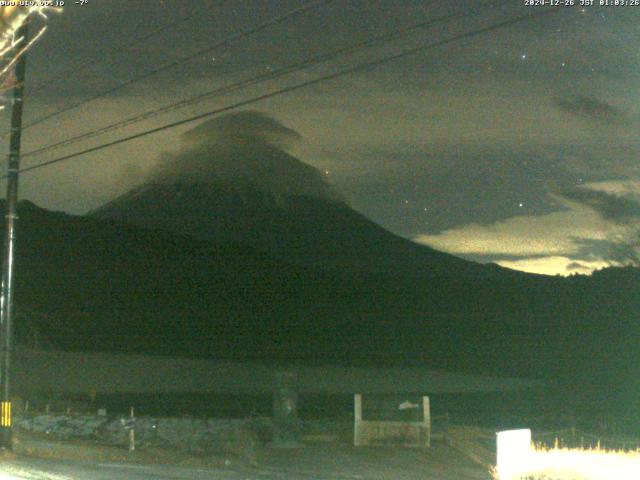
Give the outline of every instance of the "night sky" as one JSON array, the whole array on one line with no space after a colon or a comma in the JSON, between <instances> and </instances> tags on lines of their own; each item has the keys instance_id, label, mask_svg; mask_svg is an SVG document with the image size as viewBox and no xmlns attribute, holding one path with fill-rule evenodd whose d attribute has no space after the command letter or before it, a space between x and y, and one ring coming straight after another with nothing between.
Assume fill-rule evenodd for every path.
<instances>
[{"instance_id":1,"label":"night sky","mask_svg":"<svg viewBox=\"0 0 640 480\"><path fill-rule=\"evenodd\" d=\"M397 61L250 105L301 134L291 153L321 170L353 207L397 234L473 260L498 262L507 267L549 274L585 273L601 267L637 261L637 242L640 229L640 138L640 7L584 7L561 7L558 12L446 45ZM49 14L49 31L28 57L25 124L219 42L226 37L306 4L299 0L165 0L89 0L86 6L69 5L62 14ZM267 72L301 59L460 10L479 7L480 1L353 0L333 1L241 39L24 131L23 153L208 90ZM181 135L195 123L28 173L21 177L21 196L49 209L82 214L144 182L162 154L179 148ZM118 131L42 155L24 157L23 167L226 105L405 49L448 38L544 8L524 6L524 0L487 3L472 16L412 32L399 40L381 44L286 77L161 115ZM159 27L193 14L191 18L151 36ZM2 128L7 129L10 109L2 113Z\"/></svg>"}]
</instances>

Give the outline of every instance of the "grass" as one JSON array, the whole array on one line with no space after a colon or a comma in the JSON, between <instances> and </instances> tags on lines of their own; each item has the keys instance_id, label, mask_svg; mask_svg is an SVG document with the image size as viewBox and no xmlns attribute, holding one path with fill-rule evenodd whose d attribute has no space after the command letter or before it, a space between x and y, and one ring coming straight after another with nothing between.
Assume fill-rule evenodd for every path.
<instances>
[{"instance_id":1,"label":"grass","mask_svg":"<svg viewBox=\"0 0 640 480\"><path fill-rule=\"evenodd\" d=\"M495 480L638 480L640 476L640 450L631 451L609 450L598 448L587 449L581 448L549 448L542 446L537 446L532 448L526 458L521 459L518 465L500 466L502 472L510 472L500 476L497 469L493 473Z\"/></svg>"}]
</instances>

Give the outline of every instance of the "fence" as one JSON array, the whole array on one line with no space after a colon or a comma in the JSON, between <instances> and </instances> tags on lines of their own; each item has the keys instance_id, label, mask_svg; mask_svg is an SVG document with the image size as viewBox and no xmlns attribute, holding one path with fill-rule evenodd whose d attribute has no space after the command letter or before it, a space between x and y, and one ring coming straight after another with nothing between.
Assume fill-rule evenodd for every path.
<instances>
[{"instance_id":1,"label":"fence","mask_svg":"<svg viewBox=\"0 0 640 480\"><path fill-rule=\"evenodd\" d=\"M374 420L370 419L363 419L363 400L361 394L355 394L354 399L354 446L377 445L390 445L416 447L429 447L431 442L431 425L429 397L423 396L421 400L422 408L414 420L390 420L386 418ZM399 410L419 408L419 405L407 402L398 406Z\"/></svg>"}]
</instances>

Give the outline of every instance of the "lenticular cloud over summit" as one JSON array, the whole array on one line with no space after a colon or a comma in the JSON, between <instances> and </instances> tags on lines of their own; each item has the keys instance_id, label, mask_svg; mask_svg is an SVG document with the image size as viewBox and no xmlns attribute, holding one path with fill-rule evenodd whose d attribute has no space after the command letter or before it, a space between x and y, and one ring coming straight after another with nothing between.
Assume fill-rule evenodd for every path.
<instances>
[{"instance_id":1,"label":"lenticular cloud over summit","mask_svg":"<svg viewBox=\"0 0 640 480\"><path fill-rule=\"evenodd\" d=\"M286 149L300 139L300 135L293 130L286 127L276 120L263 113L255 111L243 111L215 118L204 123L187 132L183 136L183 140L190 145L213 145L222 142L255 141L272 145L280 148Z\"/></svg>"},{"instance_id":2,"label":"lenticular cloud over summit","mask_svg":"<svg viewBox=\"0 0 640 480\"><path fill-rule=\"evenodd\" d=\"M281 200L291 197L302 196L336 201L339 197L319 171L286 152L287 148L300 139L300 135L267 115L251 110L212 119L183 134L183 147L176 153L166 154L162 156L150 179L151 184L173 185L178 184L197 184L224 185L235 189L249 187Z\"/></svg>"}]
</instances>

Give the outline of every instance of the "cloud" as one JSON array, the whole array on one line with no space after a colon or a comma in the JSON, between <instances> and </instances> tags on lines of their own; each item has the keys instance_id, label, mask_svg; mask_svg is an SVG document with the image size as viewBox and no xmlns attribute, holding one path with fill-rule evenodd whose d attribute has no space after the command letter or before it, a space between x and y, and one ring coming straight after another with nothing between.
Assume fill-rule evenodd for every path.
<instances>
[{"instance_id":1,"label":"cloud","mask_svg":"<svg viewBox=\"0 0 640 480\"><path fill-rule=\"evenodd\" d=\"M603 218L618 224L625 224L636 221L640 219L640 203L629 194L623 196L606 191L598 190L594 190L593 185L589 188L583 186L566 190L562 194L564 197L587 206L599 213Z\"/></svg>"},{"instance_id":2,"label":"cloud","mask_svg":"<svg viewBox=\"0 0 640 480\"><path fill-rule=\"evenodd\" d=\"M205 144L214 144L222 142L237 142L241 141L262 142L282 148L287 148L300 139L300 135L295 131L286 127L273 118L263 113L255 111L242 111L214 118L205 122L183 134L182 138L188 145Z\"/></svg>"},{"instance_id":3,"label":"cloud","mask_svg":"<svg viewBox=\"0 0 640 480\"><path fill-rule=\"evenodd\" d=\"M606 239L576 239L575 244L580 247L579 251L570 257L577 259L586 258L593 258L602 259L613 265L640 265L640 255L638 249L639 245L638 243L637 230L633 230L633 234L620 235L612 235Z\"/></svg>"},{"instance_id":4,"label":"cloud","mask_svg":"<svg viewBox=\"0 0 640 480\"><path fill-rule=\"evenodd\" d=\"M427 244L435 248L453 253L482 255L495 258L503 256L524 257L573 254L578 252L579 248L575 242L575 237L584 238L606 239L605 231L609 226L596 211L577 202L572 202L561 197L554 197L565 209L545 215L535 216L519 216L487 225L470 224L447 230L435 235L419 235L413 238L417 242Z\"/></svg>"},{"instance_id":5,"label":"cloud","mask_svg":"<svg viewBox=\"0 0 640 480\"><path fill-rule=\"evenodd\" d=\"M608 181L570 189L550 197L563 209L546 215L514 217L487 225L471 224L444 231L436 235L418 235L413 240L451 253L495 262L506 267L536 273L556 274L587 273L607 266L640 265L640 208L638 182Z\"/></svg>"},{"instance_id":6,"label":"cloud","mask_svg":"<svg viewBox=\"0 0 640 480\"><path fill-rule=\"evenodd\" d=\"M233 195L241 197L248 195L265 195L266 201L286 201L289 197L302 196L320 198L339 202L340 197L326 180L326 175L285 151L285 146L300 138L298 133L284 126L276 120L262 113L253 111L244 111L219 117L204 123L183 134L184 146L176 152L164 154L150 175L149 184L159 184L208 185L233 191Z\"/></svg>"},{"instance_id":7,"label":"cloud","mask_svg":"<svg viewBox=\"0 0 640 480\"><path fill-rule=\"evenodd\" d=\"M577 272L584 271L589 271L590 269L589 265L584 262L580 262L575 261L568 263L564 268L568 271L573 271Z\"/></svg>"},{"instance_id":8,"label":"cloud","mask_svg":"<svg viewBox=\"0 0 640 480\"><path fill-rule=\"evenodd\" d=\"M632 180L606 180L608 181L591 182L584 184L583 187L616 195L627 195L640 196L640 181Z\"/></svg>"},{"instance_id":9,"label":"cloud","mask_svg":"<svg viewBox=\"0 0 640 480\"><path fill-rule=\"evenodd\" d=\"M625 264L640 265L640 190L638 182L616 182L610 181L589 184L579 188L570 189L564 192L564 196L592 209L612 224L606 239L590 239L582 238L576 239L576 244L580 246L580 250L575 258L580 258L589 255L605 259L615 264Z\"/></svg>"},{"instance_id":10,"label":"cloud","mask_svg":"<svg viewBox=\"0 0 640 480\"><path fill-rule=\"evenodd\" d=\"M629 115L622 110L612 105L593 96L576 95L569 97L563 97L555 99L555 104L560 110L564 112L580 118L599 123L604 123L609 124L613 123L618 124L628 119Z\"/></svg>"},{"instance_id":11,"label":"cloud","mask_svg":"<svg viewBox=\"0 0 640 480\"><path fill-rule=\"evenodd\" d=\"M562 256L550 256L542 258L528 258L516 260L505 260L496 262L503 267L537 274L554 275L589 274L596 270L611 266L608 262L593 260L595 261L572 261L570 258Z\"/></svg>"}]
</instances>

